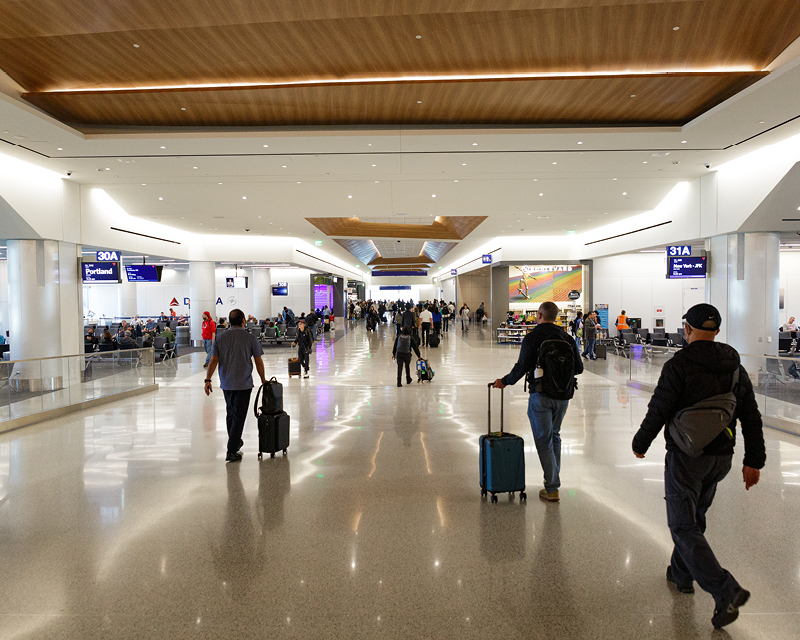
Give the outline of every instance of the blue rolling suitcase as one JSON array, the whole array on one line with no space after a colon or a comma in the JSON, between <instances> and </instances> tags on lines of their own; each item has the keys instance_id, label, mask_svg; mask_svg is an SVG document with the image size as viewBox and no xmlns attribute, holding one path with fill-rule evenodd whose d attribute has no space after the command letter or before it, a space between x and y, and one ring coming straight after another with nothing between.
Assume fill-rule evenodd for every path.
<instances>
[{"instance_id":1,"label":"blue rolling suitcase","mask_svg":"<svg viewBox=\"0 0 800 640\"><path fill-rule=\"evenodd\" d=\"M491 502L498 502L497 493L509 493L509 499L514 499L514 493L518 491L521 500L526 500L525 480L524 442L521 437L503 431L503 393L501 389L501 419L499 432L491 432L491 390L494 383L489 383L488 433L479 438L479 467L481 492L482 498L491 492Z\"/></svg>"}]
</instances>

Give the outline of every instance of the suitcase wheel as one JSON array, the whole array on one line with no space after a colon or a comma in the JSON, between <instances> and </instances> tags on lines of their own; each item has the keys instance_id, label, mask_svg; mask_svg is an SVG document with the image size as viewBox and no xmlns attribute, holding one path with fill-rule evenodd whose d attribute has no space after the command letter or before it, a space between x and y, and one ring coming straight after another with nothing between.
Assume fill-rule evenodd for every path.
<instances>
[{"instance_id":1,"label":"suitcase wheel","mask_svg":"<svg viewBox=\"0 0 800 640\"><path fill-rule=\"evenodd\" d=\"M491 502L493 503L497 503L498 501L498 497L494 494L492 494L491 498Z\"/></svg>"},{"instance_id":2,"label":"suitcase wheel","mask_svg":"<svg viewBox=\"0 0 800 640\"><path fill-rule=\"evenodd\" d=\"M260 461L263 457L263 456L262 452L259 452L258 454L258 458Z\"/></svg>"},{"instance_id":3,"label":"suitcase wheel","mask_svg":"<svg viewBox=\"0 0 800 640\"><path fill-rule=\"evenodd\" d=\"M527 497L526 493L523 491L522 493L521 491L519 496L521 501L526 501Z\"/></svg>"},{"instance_id":4,"label":"suitcase wheel","mask_svg":"<svg viewBox=\"0 0 800 640\"><path fill-rule=\"evenodd\" d=\"M488 493L486 489L481 489L481 497L486 497Z\"/></svg>"},{"instance_id":5,"label":"suitcase wheel","mask_svg":"<svg viewBox=\"0 0 800 640\"><path fill-rule=\"evenodd\" d=\"M286 457L287 455L287 451L285 448L283 451L283 456Z\"/></svg>"},{"instance_id":6,"label":"suitcase wheel","mask_svg":"<svg viewBox=\"0 0 800 640\"><path fill-rule=\"evenodd\" d=\"M514 492L510 492L509 495L509 501L513 501L515 496Z\"/></svg>"},{"instance_id":7,"label":"suitcase wheel","mask_svg":"<svg viewBox=\"0 0 800 640\"><path fill-rule=\"evenodd\" d=\"M271 453L270 456L271 458L275 458L275 453Z\"/></svg>"}]
</instances>

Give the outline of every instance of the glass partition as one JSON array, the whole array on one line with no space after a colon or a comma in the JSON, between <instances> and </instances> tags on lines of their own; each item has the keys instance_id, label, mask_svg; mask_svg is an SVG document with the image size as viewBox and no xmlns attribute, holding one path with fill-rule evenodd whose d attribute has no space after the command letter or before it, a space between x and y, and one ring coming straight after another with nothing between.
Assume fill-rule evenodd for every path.
<instances>
[{"instance_id":1,"label":"glass partition","mask_svg":"<svg viewBox=\"0 0 800 640\"><path fill-rule=\"evenodd\" d=\"M146 348L27 360L0 362L0 422L59 408L102 397L121 393L154 384L155 377L153 348Z\"/></svg>"}]
</instances>

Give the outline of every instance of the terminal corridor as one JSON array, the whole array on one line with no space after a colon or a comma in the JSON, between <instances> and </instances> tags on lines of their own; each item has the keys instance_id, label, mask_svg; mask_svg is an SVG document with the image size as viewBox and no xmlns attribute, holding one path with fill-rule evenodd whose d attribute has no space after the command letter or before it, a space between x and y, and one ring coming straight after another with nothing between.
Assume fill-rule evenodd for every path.
<instances>
[{"instance_id":1,"label":"terminal corridor","mask_svg":"<svg viewBox=\"0 0 800 640\"><path fill-rule=\"evenodd\" d=\"M664 575L672 547L663 500L663 437L655 442L644 461L633 457L630 442L644 415L650 394L625 386L624 367L615 357L588 363L563 424L561 503L540 502L541 472L526 415L527 397L520 383L505 390L505 428L526 438L527 503L501 495L497 505L481 498L478 483L478 438L487 428L487 383L509 372L520 350L512 345L496 345L489 329L447 332L438 349L422 349L436 373L431 383L395 387L394 327L381 324L376 333L350 322L315 347L309 380L286 379L288 347L265 348L266 371L284 383L285 407L291 418L291 443L286 457L257 459L256 421L250 414L244 431L243 461L225 465L225 403L216 379L210 399L203 394L204 353L157 365L158 391L0 435L0 637L9 640L56 638L554 638L683 639L711 637L712 598L704 592L683 596L667 585ZM721 561L753 595L727 634L740 640L796 638L800 617L800 439L766 428L767 462L760 484L746 493L741 478L742 443L737 446L732 474L720 485L707 534ZM492 391L494 429L499 428L500 391Z\"/></svg>"}]
</instances>

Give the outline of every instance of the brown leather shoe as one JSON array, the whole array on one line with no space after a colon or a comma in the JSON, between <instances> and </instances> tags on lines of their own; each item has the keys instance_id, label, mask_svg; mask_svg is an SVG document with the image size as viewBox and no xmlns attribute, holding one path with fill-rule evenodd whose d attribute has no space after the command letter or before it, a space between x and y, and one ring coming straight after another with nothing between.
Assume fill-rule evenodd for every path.
<instances>
[{"instance_id":1,"label":"brown leather shoe","mask_svg":"<svg viewBox=\"0 0 800 640\"><path fill-rule=\"evenodd\" d=\"M549 494L544 488L539 491L539 497L544 500L548 501L557 502L560 500L558 491L553 492Z\"/></svg>"}]
</instances>

